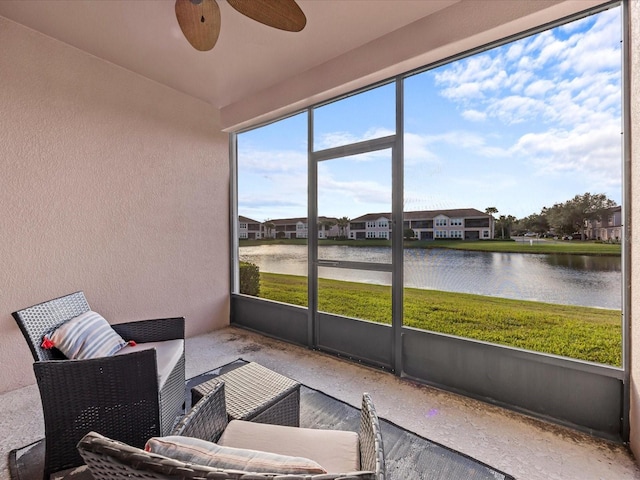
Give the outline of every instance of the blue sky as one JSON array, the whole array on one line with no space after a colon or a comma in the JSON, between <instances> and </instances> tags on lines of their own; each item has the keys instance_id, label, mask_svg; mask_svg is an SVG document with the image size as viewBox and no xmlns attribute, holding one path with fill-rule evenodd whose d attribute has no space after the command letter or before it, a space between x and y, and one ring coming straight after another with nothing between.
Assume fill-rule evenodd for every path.
<instances>
[{"instance_id":1,"label":"blue sky","mask_svg":"<svg viewBox=\"0 0 640 480\"><path fill-rule=\"evenodd\" d=\"M621 13L619 7L410 77L405 80L405 211L462 208L484 209L494 205L501 214L520 218L584 192L602 193L621 204ZM305 113L239 135L239 213L257 220L307 216L307 118ZM391 158L389 150L347 159L322 162L318 165L319 215L354 218L365 213L391 211ZM314 114L315 137L314 148L318 150L395 133L395 86L391 84L318 108Z\"/></svg>"}]
</instances>

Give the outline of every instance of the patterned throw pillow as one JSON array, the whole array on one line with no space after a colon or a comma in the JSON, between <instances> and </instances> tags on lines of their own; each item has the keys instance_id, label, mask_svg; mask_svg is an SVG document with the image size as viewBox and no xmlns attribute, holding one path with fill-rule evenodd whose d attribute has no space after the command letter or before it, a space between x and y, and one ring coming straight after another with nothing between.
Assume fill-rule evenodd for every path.
<instances>
[{"instance_id":1,"label":"patterned throw pillow","mask_svg":"<svg viewBox=\"0 0 640 480\"><path fill-rule=\"evenodd\" d=\"M149 452L159 454L172 459L196 465L258 473L297 474L317 474L328 473L316 462L306 458L288 456L253 450L221 446L198 438L175 436L150 438L146 443L145 450Z\"/></svg>"},{"instance_id":2,"label":"patterned throw pillow","mask_svg":"<svg viewBox=\"0 0 640 480\"><path fill-rule=\"evenodd\" d=\"M121 336L115 332L109 323L99 314L90 310L64 323L53 332L43 338L42 348L49 348L55 347L70 359L86 359L111 356L127 344Z\"/></svg>"}]
</instances>

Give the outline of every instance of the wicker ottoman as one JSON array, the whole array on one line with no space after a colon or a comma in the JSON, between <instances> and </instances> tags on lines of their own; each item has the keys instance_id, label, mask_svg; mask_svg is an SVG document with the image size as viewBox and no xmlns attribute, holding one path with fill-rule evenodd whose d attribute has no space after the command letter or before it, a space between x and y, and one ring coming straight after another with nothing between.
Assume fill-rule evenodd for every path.
<instances>
[{"instance_id":1,"label":"wicker ottoman","mask_svg":"<svg viewBox=\"0 0 640 480\"><path fill-rule=\"evenodd\" d=\"M265 423L298 427L300 415L300 384L295 381L255 363L251 362L192 388L192 403L194 404L210 391L222 380L225 384L225 400L229 419L237 419Z\"/></svg>"}]
</instances>

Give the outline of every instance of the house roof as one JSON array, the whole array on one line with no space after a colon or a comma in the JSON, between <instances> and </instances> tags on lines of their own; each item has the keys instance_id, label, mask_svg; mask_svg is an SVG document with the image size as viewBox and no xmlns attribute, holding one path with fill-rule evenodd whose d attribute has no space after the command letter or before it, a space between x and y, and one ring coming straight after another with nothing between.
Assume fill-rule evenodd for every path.
<instances>
[{"instance_id":1,"label":"house roof","mask_svg":"<svg viewBox=\"0 0 640 480\"><path fill-rule=\"evenodd\" d=\"M275 225L296 224L300 222L304 223L308 222L307 221L306 217L298 217L296 218L274 219L270 219L265 221L264 223L272 223Z\"/></svg>"},{"instance_id":2,"label":"house roof","mask_svg":"<svg viewBox=\"0 0 640 480\"><path fill-rule=\"evenodd\" d=\"M268 220L264 222L270 222L275 225L296 224L300 222L306 224L307 222L307 217L295 217L297 218L274 219ZM319 216L318 219L319 222L326 221L332 221L337 222L337 218L333 217L329 217Z\"/></svg>"},{"instance_id":3,"label":"house roof","mask_svg":"<svg viewBox=\"0 0 640 480\"><path fill-rule=\"evenodd\" d=\"M173 0L98 1L78 0L2 0L0 4L0 15L119 66L206 102L219 109L221 126L226 129L235 129L279 116L486 44L606 2L607 0L574 0L505 2L500 0L353 0L333 1L297 0L307 18L307 26L299 33L285 32L262 25L238 13L227 2L217 1L221 11L221 34L212 51L200 52L192 48L182 34L176 20Z\"/></svg>"},{"instance_id":4,"label":"house roof","mask_svg":"<svg viewBox=\"0 0 640 480\"><path fill-rule=\"evenodd\" d=\"M372 221L377 220L381 218L384 218L388 220L392 217L390 213L369 213L356 218L350 220L350 222L355 222Z\"/></svg>"},{"instance_id":5,"label":"house roof","mask_svg":"<svg viewBox=\"0 0 640 480\"><path fill-rule=\"evenodd\" d=\"M443 215L450 218L467 217L488 217L489 215L473 208L468 208L464 209L452 209L440 210L418 211L404 212L403 216L404 220L417 220L432 219L438 216ZM380 218L391 219L391 213L371 213L349 220L352 222L358 222L378 220Z\"/></svg>"},{"instance_id":6,"label":"house roof","mask_svg":"<svg viewBox=\"0 0 640 480\"><path fill-rule=\"evenodd\" d=\"M431 219L442 215L450 218L473 217L488 217L489 215L476 209L470 208L466 208L462 209L448 209L440 210L420 211L404 212L404 220L414 220Z\"/></svg>"},{"instance_id":7,"label":"house roof","mask_svg":"<svg viewBox=\"0 0 640 480\"><path fill-rule=\"evenodd\" d=\"M239 222L248 223L256 223L258 224L262 222L260 222L244 216L240 215L238 216Z\"/></svg>"}]
</instances>

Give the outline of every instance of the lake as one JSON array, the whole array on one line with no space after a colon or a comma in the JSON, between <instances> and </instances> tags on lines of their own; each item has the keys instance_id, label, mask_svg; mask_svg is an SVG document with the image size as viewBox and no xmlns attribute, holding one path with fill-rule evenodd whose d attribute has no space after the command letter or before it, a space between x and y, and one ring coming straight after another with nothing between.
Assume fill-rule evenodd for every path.
<instances>
[{"instance_id":1,"label":"lake","mask_svg":"<svg viewBox=\"0 0 640 480\"><path fill-rule=\"evenodd\" d=\"M482 252L442 249L405 249L404 254L404 269L405 287L439 290L570 305L577 305L615 309L621 309L622 299L622 281L621 258L577 255L546 255ZM307 247L303 245L260 245L240 248L240 260L257 264L262 272L278 273L307 276ZM391 263L391 247L319 246L319 259L363 262ZM390 285L392 273L324 267L319 267L319 276L324 278Z\"/></svg>"}]
</instances>

